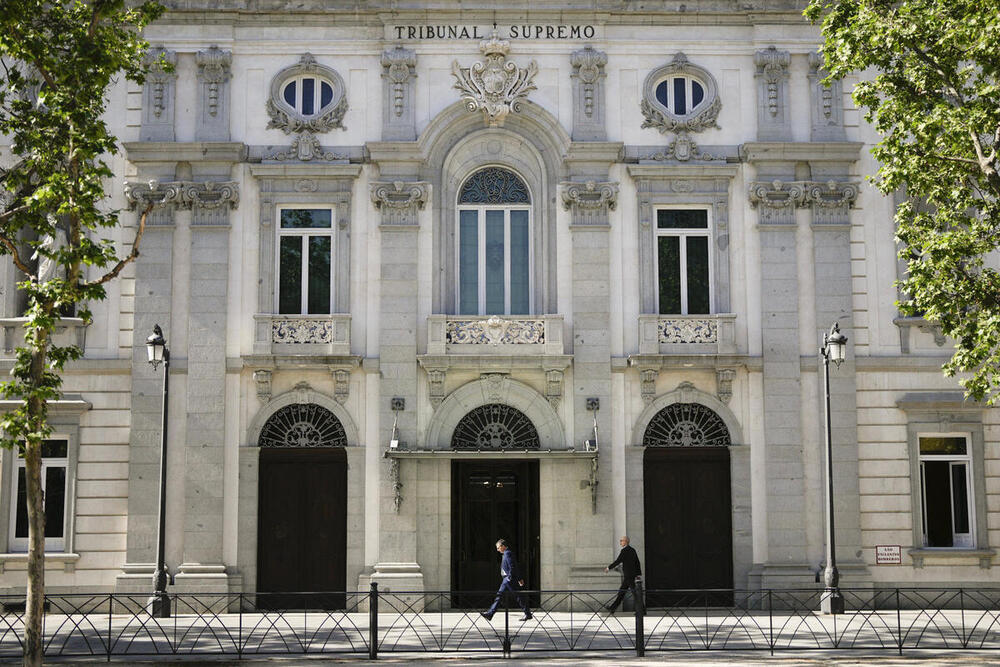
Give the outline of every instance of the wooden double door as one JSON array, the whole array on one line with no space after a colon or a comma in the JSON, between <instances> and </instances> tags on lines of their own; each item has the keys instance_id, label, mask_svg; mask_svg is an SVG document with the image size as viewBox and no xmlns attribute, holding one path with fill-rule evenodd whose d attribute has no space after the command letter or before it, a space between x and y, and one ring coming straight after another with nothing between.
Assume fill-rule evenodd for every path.
<instances>
[{"instance_id":1,"label":"wooden double door","mask_svg":"<svg viewBox=\"0 0 1000 667\"><path fill-rule=\"evenodd\" d=\"M537 460L453 460L452 465L452 590L463 593L453 596L452 605L456 608L485 608L499 585L500 554L496 551L495 542L502 537L511 545L528 589L539 589L539 480Z\"/></svg>"},{"instance_id":2,"label":"wooden double door","mask_svg":"<svg viewBox=\"0 0 1000 667\"><path fill-rule=\"evenodd\" d=\"M293 609L310 608L339 609L345 606L346 567L347 459L343 447L327 448L265 448L260 451L259 486L257 583L258 607L275 609L280 608ZM289 595L306 592L310 595Z\"/></svg>"},{"instance_id":3,"label":"wooden double door","mask_svg":"<svg viewBox=\"0 0 1000 667\"><path fill-rule=\"evenodd\" d=\"M733 589L731 480L729 450L725 447L648 447L644 454L645 587L649 592L646 606L704 605L727 606L732 604L732 592L711 593L704 589ZM659 594L654 591L667 589L702 589L696 593Z\"/></svg>"}]
</instances>

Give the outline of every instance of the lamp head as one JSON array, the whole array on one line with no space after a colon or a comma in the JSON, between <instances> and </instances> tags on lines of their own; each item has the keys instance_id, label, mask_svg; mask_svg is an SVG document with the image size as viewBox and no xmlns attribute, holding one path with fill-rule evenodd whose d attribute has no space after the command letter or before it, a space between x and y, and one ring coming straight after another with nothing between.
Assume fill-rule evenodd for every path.
<instances>
[{"instance_id":1,"label":"lamp head","mask_svg":"<svg viewBox=\"0 0 1000 667\"><path fill-rule=\"evenodd\" d=\"M153 326L153 334L148 337L146 343L148 358L149 363L156 369L160 363L164 361L164 357L166 346L166 341L162 333L160 326L158 324Z\"/></svg>"},{"instance_id":2,"label":"lamp head","mask_svg":"<svg viewBox=\"0 0 1000 667\"><path fill-rule=\"evenodd\" d=\"M846 357L846 349L847 337L839 330L839 323L834 323L829 333L824 335L824 341L825 351L828 359L834 363L839 367Z\"/></svg>"}]
</instances>

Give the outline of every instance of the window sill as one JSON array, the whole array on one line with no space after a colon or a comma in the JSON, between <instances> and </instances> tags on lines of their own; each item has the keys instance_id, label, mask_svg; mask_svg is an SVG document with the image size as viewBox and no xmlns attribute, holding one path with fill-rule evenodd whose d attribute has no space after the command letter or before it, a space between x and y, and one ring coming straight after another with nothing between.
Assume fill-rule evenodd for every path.
<instances>
[{"instance_id":1,"label":"window sill","mask_svg":"<svg viewBox=\"0 0 1000 667\"><path fill-rule=\"evenodd\" d=\"M980 569L990 569L993 557L997 554L993 549L942 548L913 548L908 551L913 563L914 568L923 568L926 560L935 565L968 565L972 561L978 561Z\"/></svg>"},{"instance_id":2,"label":"window sill","mask_svg":"<svg viewBox=\"0 0 1000 667\"><path fill-rule=\"evenodd\" d=\"M64 572L71 573L75 571L75 566L80 557L77 553L54 552L52 553L46 553L44 556L47 570L50 564L62 564ZM28 553L4 553L0 555L0 574L5 572L9 564L13 565L22 564L26 567L28 557ZM22 568L15 568L19 570Z\"/></svg>"}]
</instances>

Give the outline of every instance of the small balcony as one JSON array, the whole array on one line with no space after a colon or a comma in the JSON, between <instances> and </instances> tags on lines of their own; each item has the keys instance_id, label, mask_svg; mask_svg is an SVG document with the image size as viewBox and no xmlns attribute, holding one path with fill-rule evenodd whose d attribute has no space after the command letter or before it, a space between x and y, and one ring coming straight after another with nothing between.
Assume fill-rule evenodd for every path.
<instances>
[{"instance_id":1,"label":"small balcony","mask_svg":"<svg viewBox=\"0 0 1000 667\"><path fill-rule=\"evenodd\" d=\"M346 356L350 354L350 335L351 315L345 314L301 315L255 314L254 355L307 355Z\"/></svg>"},{"instance_id":2,"label":"small balcony","mask_svg":"<svg viewBox=\"0 0 1000 667\"><path fill-rule=\"evenodd\" d=\"M77 345L81 350L85 348L86 326L81 318L69 317L64 317L59 320L51 343L56 346L64 346ZM3 336L2 347L4 357L12 357L17 347L23 345L25 332L24 326L28 319L23 317L15 318L0 318L0 328Z\"/></svg>"},{"instance_id":3,"label":"small balcony","mask_svg":"<svg viewBox=\"0 0 1000 667\"><path fill-rule=\"evenodd\" d=\"M427 355L507 355L511 356L564 355L563 334L563 317L559 315L513 316L443 315L431 315L428 319Z\"/></svg>"},{"instance_id":4,"label":"small balcony","mask_svg":"<svg viewBox=\"0 0 1000 667\"><path fill-rule=\"evenodd\" d=\"M736 354L735 335L734 327L736 315L727 313L711 315L660 315L652 314L639 316L639 355L700 354Z\"/></svg>"}]
</instances>

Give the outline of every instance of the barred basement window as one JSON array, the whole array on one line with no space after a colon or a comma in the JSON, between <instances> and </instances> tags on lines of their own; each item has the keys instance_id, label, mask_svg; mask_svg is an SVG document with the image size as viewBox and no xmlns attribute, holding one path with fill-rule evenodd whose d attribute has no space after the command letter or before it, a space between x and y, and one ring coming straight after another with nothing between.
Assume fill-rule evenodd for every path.
<instances>
[{"instance_id":1,"label":"barred basement window","mask_svg":"<svg viewBox=\"0 0 1000 667\"><path fill-rule=\"evenodd\" d=\"M730 434L722 419L712 410L700 404L690 403L675 403L659 411L648 424L643 437L643 447L709 447L713 446L728 447L731 443Z\"/></svg>"},{"instance_id":2,"label":"barred basement window","mask_svg":"<svg viewBox=\"0 0 1000 667\"><path fill-rule=\"evenodd\" d=\"M468 413L457 425L452 438L451 448L458 450L508 450L539 449L540 443L536 429L528 417L515 408L501 404L489 404L477 408Z\"/></svg>"},{"instance_id":3,"label":"barred basement window","mask_svg":"<svg viewBox=\"0 0 1000 667\"><path fill-rule=\"evenodd\" d=\"M290 448L343 447L347 445L346 433L341 423L333 413L319 405L310 403L289 405L280 409L268 419L261 432L258 443L259 447Z\"/></svg>"}]
</instances>

